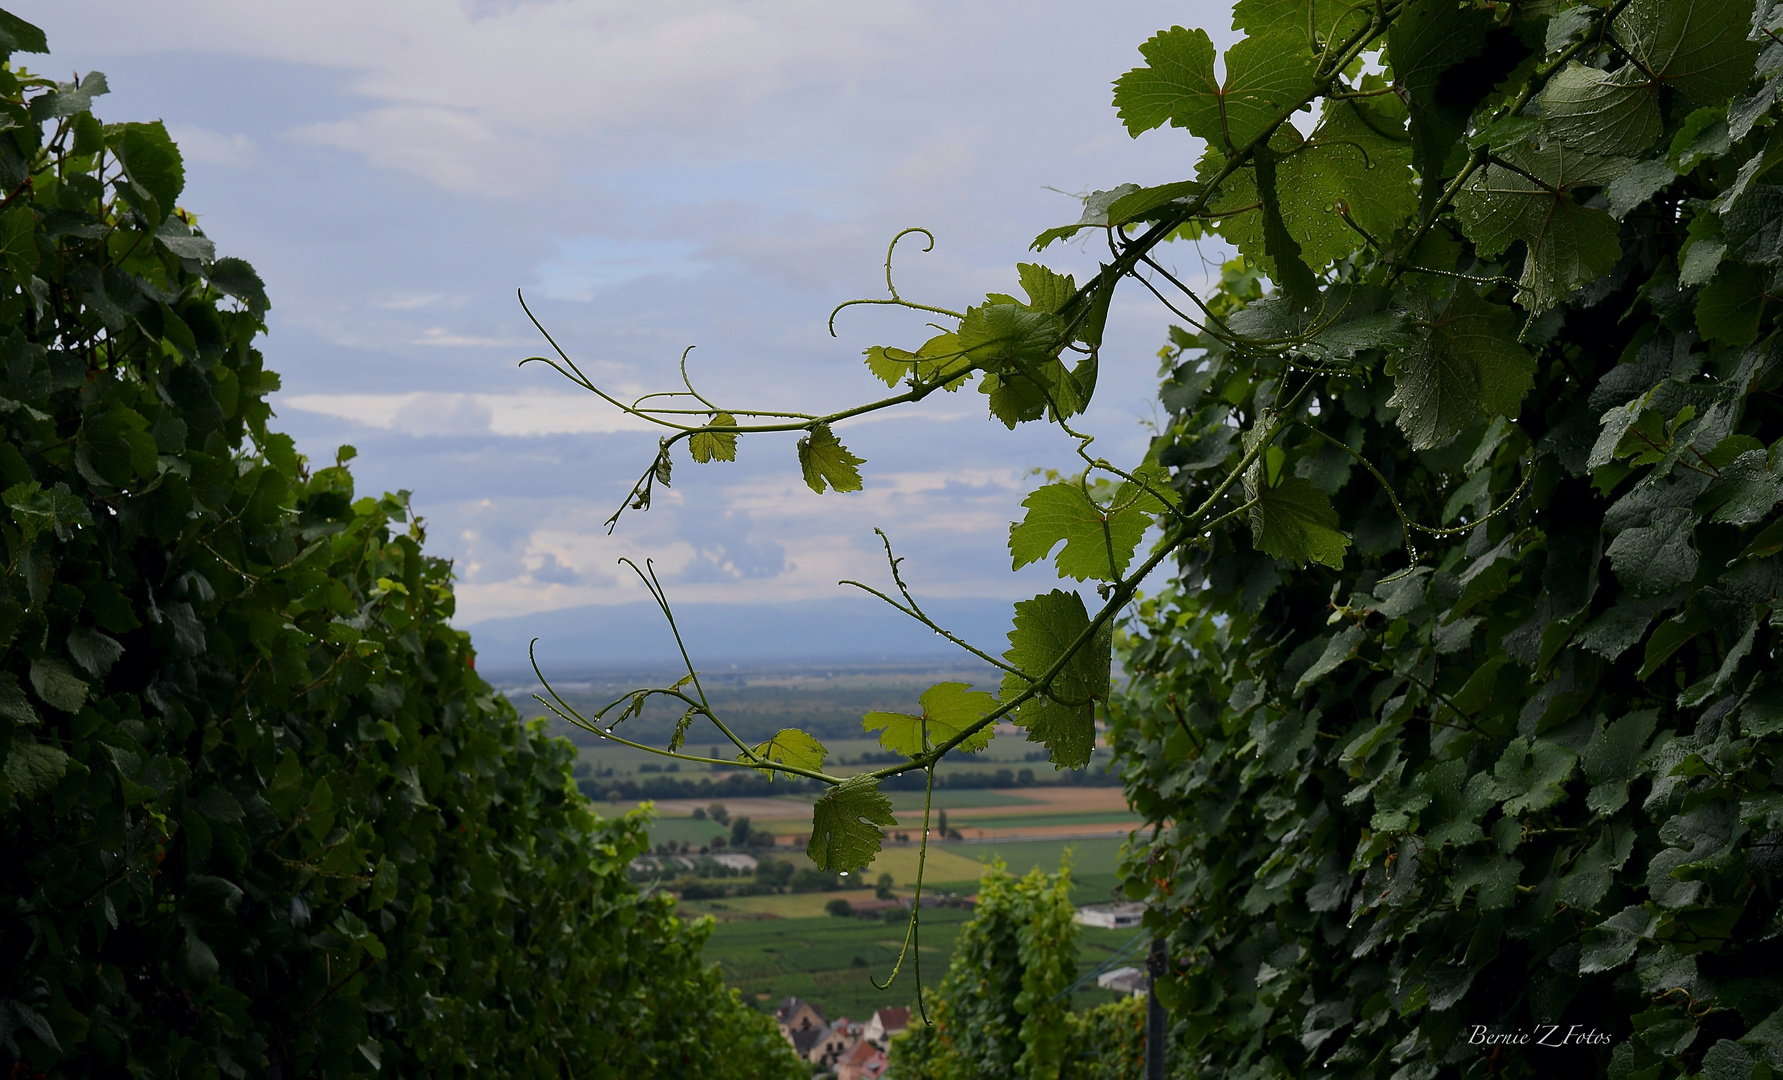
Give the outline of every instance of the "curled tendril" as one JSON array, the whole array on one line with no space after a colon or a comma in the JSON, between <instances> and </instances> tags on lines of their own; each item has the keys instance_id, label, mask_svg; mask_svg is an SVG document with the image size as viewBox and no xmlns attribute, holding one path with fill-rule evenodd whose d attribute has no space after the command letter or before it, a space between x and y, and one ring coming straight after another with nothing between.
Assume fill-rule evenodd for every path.
<instances>
[{"instance_id":1,"label":"curled tendril","mask_svg":"<svg viewBox=\"0 0 1783 1080\"><path fill-rule=\"evenodd\" d=\"M915 233L924 236L928 242L922 250L926 253L934 250L935 238L931 231L921 227L909 227L894 235L888 246L885 261L885 277L889 298L862 298L844 302L833 309L829 316L827 326L833 338L837 336L834 324L837 314L845 308L861 305L886 305L946 315L956 319L964 319L964 314L948 309L907 301L900 296L895 286L892 267L895 250L898 244L905 236Z\"/></svg>"}]
</instances>

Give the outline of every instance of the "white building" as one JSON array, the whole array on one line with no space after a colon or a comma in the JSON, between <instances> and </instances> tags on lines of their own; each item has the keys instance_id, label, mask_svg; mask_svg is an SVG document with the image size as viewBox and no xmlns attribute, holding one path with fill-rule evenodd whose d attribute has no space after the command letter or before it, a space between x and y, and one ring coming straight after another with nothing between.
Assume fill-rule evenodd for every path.
<instances>
[{"instance_id":1,"label":"white building","mask_svg":"<svg viewBox=\"0 0 1783 1080\"><path fill-rule=\"evenodd\" d=\"M1135 967L1122 967L1105 972L1097 978L1098 987L1133 996L1144 996L1147 991L1147 976L1143 969Z\"/></svg>"},{"instance_id":2,"label":"white building","mask_svg":"<svg viewBox=\"0 0 1783 1080\"><path fill-rule=\"evenodd\" d=\"M1086 905L1078 909L1074 915L1074 922L1080 925L1113 929L1133 928L1139 926L1146 908L1146 904L1134 902Z\"/></svg>"}]
</instances>

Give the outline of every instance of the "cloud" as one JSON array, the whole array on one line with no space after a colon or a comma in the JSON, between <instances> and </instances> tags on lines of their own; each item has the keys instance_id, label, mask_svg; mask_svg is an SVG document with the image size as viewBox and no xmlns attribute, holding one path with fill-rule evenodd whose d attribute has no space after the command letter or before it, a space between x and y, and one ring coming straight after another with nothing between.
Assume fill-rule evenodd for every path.
<instances>
[{"instance_id":1,"label":"cloud","mask_svg":"<svg viewBox=\"0 0 1783 1080\"><path fill-rule=\"evenodd\" d=\"M560 257L541 264L537 271L546 295L558 299L588 299L598 290L650 277L691 278L710 265L694 256L700 245L684 240L618 239L606 237L581 237L559 241Z\"/></svg>"},{"instance_id":2,"label":"cloud","mask_svg":"<svg viewBox=\"0 0 1783 1080\"><path fill-rule=\"evenodd\" d=\"M368 426L418 436L483 434L508 437L660 430L649 423L623 413L587 395L413 392L397 393L280 395L274 403L279 407L324 415Z\"/></svg>"},{"instance_id":3,"label":"cloud","mask_svg":"<svg viewBox=\"0 0 1783 1080\"><path fill-rule=\"evenodd\" d=\"M92 0L71 0L69 18L98 22L86 36L120 51L195 50L327 66L357 72L351 88L372 106L339 120L298 127L295 137L359 154L378 166L416 173L451 191L519 195L554 176L565 137L601 138L627 131L724 135L769 95L792 88L844 82L898 59L905 41L919 35L928 21L918 4L905 0L839 5L818 0L566 0L495 5L454 0L311 0L303 4L242 4L228 0L164 0L147 9Z\"/></svg>"},{"instance_id":4,"label":"cloud","mask_svg":"<svg viewBox=\"0 0 1783 1080\"><path fill-rule=\"evenodd\" d=\"M169 125L169 133L180 149L181 155L186 162L217 166L232 169L251 168L259 162L258 146L254 140L243 134L226 134L195 126Z\"/></svg>"}]
</instances>

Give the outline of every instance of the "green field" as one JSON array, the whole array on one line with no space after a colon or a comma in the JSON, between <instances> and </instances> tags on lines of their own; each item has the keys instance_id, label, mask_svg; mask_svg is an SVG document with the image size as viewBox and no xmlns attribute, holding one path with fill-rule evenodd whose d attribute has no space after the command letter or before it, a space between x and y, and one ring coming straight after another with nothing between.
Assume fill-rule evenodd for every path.
<instances>
[{"instance_id":1,"label":"green field","mask_svg":"<svg viewBox=\"0 0 1783 1080\"><path fill-rule=\"evenodd\" d=\"M1090 812L959 818L950 823L956 827L1011 828L1076 825L1093 826L1115 825L1139 820L1138 815L1130 810L1115 811L1094 811Z\"/></svg>"},{"instance_id":2,"label":"green field","mask_svg":"<svg viewBox=\"0 0 1783 1080\"><path fill-rule=\"evenodd\" d=\"M840 1015L863 1019L875 1009L915 1003L915 964L908 959L896 983L888 991L877 991L868 978L884 979L891 970L904 936L905 923L827 917L730 922L718 924L704 954L722 966L726 981L765 1011L771 1011L785 995L796 995L816 1004L831 1021ZM923 985L931 991L942 979L960 926L971 916L965 909L936 908L923 911L921 959ZM1133 932L1082 928L1078 959L1080 971L1087 971L1135 938ZM1115 999L1113 994L1092 984L1072 996L1073 1008L1083 1008ZM1127 953L1135 967L1143 961L1142 945Z\"/></svg>"}]
</instances>

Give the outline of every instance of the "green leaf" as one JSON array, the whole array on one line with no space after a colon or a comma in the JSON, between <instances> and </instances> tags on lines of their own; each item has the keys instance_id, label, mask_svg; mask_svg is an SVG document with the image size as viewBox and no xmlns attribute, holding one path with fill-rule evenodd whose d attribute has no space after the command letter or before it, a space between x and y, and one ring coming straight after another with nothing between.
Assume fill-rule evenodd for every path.
<instances>
[{"instance_id":1,"label":"green leaf","mask_svg":"<svg viewBox=\"0 0 1783 1080\"><path fill-rule=\"evenodd\" d=\"M41 722L41 718L30 703L16 677L10 673L0 671L0 717L18 726L34 726Z\"/></svg>"},{"instance_id":2,"label":"green leaf","mask_svg":"<svg viewBox=\"0 0 1783 1080\"><path fill-rule=\"evenodd\" d=\"M1606 725L1600 724L1584 751L1582 765L1586 777L1593 785L1587 797L1587 807L1597 813L1609 815L1627 803L1629 782L1636 776L1638 763L1658 721L1658 710L1641 710L1620 718Z\"/></svg>"},{"instance_id":3,"label":"green leaf","mask_svg":"<svg viewBox=\"0 0 1783 1080\"><path fill-rule=\"evenodd\" d=\"M1517 320L1511 310L1487 302L1465 285L1446 304L1428 293L1415 294L1409 306L1418 335L1416 346L1396 358L1395 391L1388 404L1399 407L1397 422L1417 450L1440 445L1484 416L1501 415L1515 416L1533 382L1536 360L1516 342Z\"/></svg>"},{"instance_id":4,"label":"green leaf","mask_svg":"<svg viewBox=\"0 0 1783 1080\"><path fill-rule=\"evenodd\" d=\"M1065 542L1055 561L1059 574L1081 581L1092 578L1111 581L1121 578L1154 515L1165 507L1155 496L1128 482L1121 483L1107 506L1097 503L1076 483L1049 484L1029 494L1022 504L1028 510L1022 522L1011 526L1008 544L1014 570L1046 558L1061 541ZM1155 467L1140 474L1156 487L1166 489L1167 480Z\"/></svg>"},{"instance_id":5,"label":"green leaf","mask_svg":"<svg viewBox=\"0 0 1783 1080\"><path fill-rule=\"evenodd\" d=\"M1019 706L1008 719L1029 731L1029 740L1047 746L1053 763L1060 768L1080 768L1088 764L1095 740L1094 705L1108 699L1112 625L1105 623L1060 669L1048 688ZM1010 701L1046 673L1090 626L1089 616L1079 595L1056 589L1017 604L1005 659L1023 674L1006 674L1000 694L1002 701Z\"/></svg>"},{"instance_id":6,"label":"green leaf","mask_svg":"<svg viewBox=\"0 0 1783 1080\"><path fill-rule=\"evenodd\" d=\"M817 800L813 808L813 829L806 853L819 869L827 871L850 871L869 866L881 848L881 828L895 826L897 822L888 798L880 789L877 778L862 774L832 787Z\"/></svg>"},{"instance_id":7,"label":"green leaf","mask_svg":"<svg viewBox=\"0 0 1783 1080\"><path fill-rule=\"evenodd\" d=\"M1314 65L1305 42L1282 34L1244 38L1225 53L1226 77L1223 84L1214 77L1214 48L1205 31L1171 27L1139 47L1148 65L1128 72L1115 82L1114 104L1132 136L1169 123L1231 152L1261 135L1310 92Z\"/></svg>"},{"instance_id":8,"label":"green leaf","mask_svg":"<svg viewBox=\"0 0 1783 1080\"><path fill-rule=\"evenodd\" d=\"M28 279L38 265L38 252L36 244L36 223L34 214L28 206L16 206L0 215L0 259L9 274L20 280Z\"/></svg>"},{"instance_id":9,"label":"green leaf","mask_svg":"<svg viewBox=\"0 0 1783 1080\"><path fill-rule=\"evenodd\" d=\"M893 752L914 757L950 740L997 707L997 699L992 693L970 690L971 684L958 682L941 682L924 691L920 698L922 713L918 715L875 711L863 715L863 729L869 732L878 731L881 744ZM994 727L987 726L960 744L959 748L967 754L988 746L994 734Z\"/></svg>"},{"instance_id":10,"label":"green leaf","mask_svg":"<svg viewBox=\"0 0 1783 1080\"><path fill-rule=\"evenodd\" d=\"M1765 305L1769 302L1767 283L1768 276L1764 270L1742 263L1724 264L1713 281L1699 292L1694 314L1697 327L1704 337L1731 345L1747 345L1756 339Z\"/></svg>"},{"instance_id":11,"label":"green leaf","mask_svg":"<svg viewBox=\"0 0 1783 1080\"><path fill-rule=\"evenodd\" d=\"M1647 149L1659 138L1664 126L1655 89L1639 69L1627 65L1613 74L1573 61L1550 80L1541 97L1542 122L1549 132L1567 146L1587 153L1603 155L1635 155Z\"/></svg>"},{"instance_id":12,"label":"green leaf","mask_svg":"<svg viewBox=\"0 0 1783 1080\"><path fill-rule=\"evenodd\" d=\"M1650 524L1626 529L1617 535L1606 551L1619 580L1631 596L1661 596L1688 583L1695 577L1699 558L1690 541L1696 518L1688 508L1664 508L1653 512Z\"/></svg>"},{"instance_id":13,"label":"green leaf","mask_svg":"<svg viewBox=\"0 0 1783 1080\"><path fill-rule=\"evenodd\" d=\"M1017 267L1020 283L1029 300L1028 306L1035 311L1057 313L1071 300L1076 291L1076 284L1070 275L1061 275L1042 265L1018 262Z\"/></svg>"},{"instance_id":14,"label":"green leaf","mask_svg":"<svg viewBox=\"0 0 1783 1080\"><path fill-rule=\"evenodd\" d=\"M88 628L78 628L71 632L67 640L69 655L82 667L94 676L102 677L123 654L125 648L114 639L104 634Z\"/></svg>"},{"instance_id":15,"label":"green leaf","mask_svg":"<svg viewBox=\"0 0 1783 1080\"><path fill-rule=\"evenodd\" d=\"M53 531L60 540L67 541L77 526L92 527L93 521L85 504L71 493L66 483L59 483L46 491L34 480L7 489L1 497L10 510L12 518L26 534L27 540L45 531Z\"/></svg>"},{"instance_id":16,"label":"green leaf","mask_svg":"<svg viewBox=\"0 0 1783 1080\"><path fill-rule=\"evenodd\" d=\"M1571 871L1561 879L1556 895L1560 901L1575 909L1588 911L1594 908L1609 890L1614 871L1620 870L1632 851L1635 831L1624 822L1618 822L1602 832L1587 851L1574 863Z\"/></svg>"},{"instance_id":17,"label":"green leaf","mask_svg":"<svg viewBox=\"0 0 1783 1080\"><path fill-rule=\"evenodd\" d=\"M9 53L18 52L43 54L49 52L44 32L36 26L8 12L0 10L0 49Z\"/></svg>"},{"instance_id":18,"label":"green leaf","mask_svg":"<svg viewBox=\"0 0 1783 1080\"><path fill-rule=\"evenodd\" d=\"M821 770L827 751L822 744L806 732L796 729L782 729L769 739L753 747L755 758L810 770ZM772 778L775 774L775 770L757 767ZM739 754L739 760L746 760L743 756Z\"/></svg>"},{"instance_id":19,"label":"green leaf","mask_svg":"<svg viewBox=\"0 0 1783 1080\"><path fill-rule=\"evenodd\" d=\"M68 713L78 712L85 702L88 692L88 684L77 677L65 664L58 660L45 658L32 661L30 668L30 682L38 697L49 705Z\"/></svg>"},{"instance_id":20,"label":"green leaf","mask_svg":"<svg viewBox=\"0 0 1783 1080\"><path fill-rule=\"evenodd\" d=\"M162 221L173 212L185 180L182 157L160 120L149 123L130 123L114 126L109 131L108 144L117 155L127 177L152 200L158 213L151 223L151 231L158 229Z\"/></svg>"},{"instance_id":21,"label":"green leaf","mask_svg":"<svg viewBox=\"0 0 1783 1080\"><path fill-rule=\"evenodd\" d=\"M1573 771L1576 761L1574 753L1559 744L1520 737L1511 740L1494 767L1495 795L1504 801L1503 812L1508 816L1537 812L1555 804L1565 797L1564 783Z\"/></svg>"},{"instance_id":22,"label":"green leaf","mask_svg":"<svg viewBox=\"0 0 1783 1080\"><path fill-rule=\"evenodd\" d=\"M1413 164L1422 181L1421 198L1423 206L1432 206L1443 188L1444 162L1461 135L1475 100L1489 88L1456 85L1444 80L1451 69L1481 53L1494 26L1491 12L1475 7L1462 7L1440 0L1418 0L1405 8L1388 32L1388 53L1392 59L1396 82L1408 98Z\"/></svg>"},{"instance_id":23,"label":"green leaf","mask_svg":"<svg viewBox=\"0 0 1783 1080\"><path fill-rule=\"evenodd\" d=\"M1617 224L1607 211L1587 207L1572 197L1575 189L1604 186L1620 176L1630 164L1627 160L1583 153L1554 142L1540 146L1524 144L1504 149L1499 156L1506 164L1490 163L1475 173L1455 201L1456 215L1482 257L1500 254L1515 240L1523 240L1527 248L1516 302L1535 315L1559 303L1580 286L1607 274L1621 254Z\"/></svg>"},{"instance_id":24,"label":"green leaf","mask_svg":"<svg viewBox=\"0 0 1783 1080\"><path fill-rule=\"evenodd\" d=\"M239 300L254 314L262 316L270 307L262 280L248 263L238 258L229 257L216 260L204 268L205 277L212 288L225 295Z\"/></svg>"},{"instance_id":25,"label":"green leaf","mask_svg":"<svg viewBox=\"0 0 1783 1080\"><path fill-rule=\"evenodd\" d=\"M52 745L23 741L15 738L7 754L4 765L4 775L14 791L27 799L35 798L51 790L67 770L69 762L68 754Z\"/></svg>"},{"instance_id":26,"label":"green leaf","mask_svg":"<svg viewBox=\"0 0 1783 1080\"><path fill-rule=\"evenodd\" d=\"M1613 970L1629 960L1642 940L1652 936L1658 925L1658 915L1649 913L1643 905L1632 905L1587 931L1583 937L1578 969L1581 975Z\"/></svg>"},{"instance_id":27,"label":"green leaf","mask_svg":"<svg viewBox=\"0 0 1783 1080\"><path fill-rule=\"evenodd\" d=\"M1266 145L1258 145L1252 159L1259 206L1263 249L1281 292L1301 305L1311 305L1317 298L1319 283L1304 260L1300 244L1289 231L1282 215L1281 200L1277 185L1277 158L1273 149Z\"/></svg>"},{"instance_id":28,"label":"green leaf","mask_svg":"<svg viewBox=\"0 0 1783 1080\"><path fill-rule=\"evenodd\" d=\"M873 346L864 351L867 365L872 374L889 387L894 387L913 372L918 355L902 349L880 346Z\"/></svg>"},{"instance_id":29,"label":"green leaf","mask_svg":"<svg viewBox=\"0 0 1783 1080\"><path fill-rule=\"evenodd\" d=\"M1703 509L1714 508L1710 520L1738 525L1749 525L1768 517L1778 501L1783 498L1783 470L1773 467L1768 453L1761 448L1743 452L1730 463L1722 467L1721 474L1705 493Z\"/></svg>"},{"instance_id":30,"label":"green leaf","mask_svg":"<svg viewBox=\"0 0 1783 1080\"><path fill-rule=\"evenodd\" d=\"M863 487L858 467L864 461L849 452L835 436L828 425L820 424L812 428L806 437L801 439L797 447L801 469L806 483L816 493L823 494L827 486L839 492L859 491Z\"/></svg>"},{"instance_id":31,"label":"green leaf","mask_svg":"<svg viewBox=\"0 0 1783 1080\"><path fill-rule=\"evenodd\" d=\"M1325 43L1343 39L1367 23L1368 9L1340 0L1240 0L1233 8L1232 28L1255 34L1279 32L1285 28L1312 34L1305 44L1317 51Z\"/></svg>"},{"instance_id":32,"label":"green leaf","mask_svg":"<svg viewBox=\"0 0 1783 1080\"><path fill-rule=\"evenodd\" d=\"M714 461L734 461L736 456L737 434L714 431L694 433L689 439L689 446L692 457L698 464ZM735 418L727 412L718 412L711 417L709 427L737 427Z\"/></svg>"},{"instance_id":33,"label":"green leaf","mask_svg":"<svg viewBox=\"0 0 1783 1080\"><path fill-rule=\"evenodd\" d=\"M1657 84L1667 86L1698 105L1718 105L1744 90L1752 75L1757 46L1746 39L1753 8L1751 0L1693 0L1685 4L1672 0L1635 0L1615 19L1613 34Z\"/></svg>"},{"instance_id":34,"label":"green leaf","mask_svg":"<svg viewBox=\"0 0 1783 1080\"><path fill-rule=\"evenodd\" d=\"M1265 553L1302 565L1311 560L1341 570L1345 552L1351 541L1338 527L1339 521L1327 495L1309 480L1296 476L1283 478L1277 485L1259 487L1251 494L1258 502L1249 510L1253 545Z\"/></svg>"}]
</instances>

